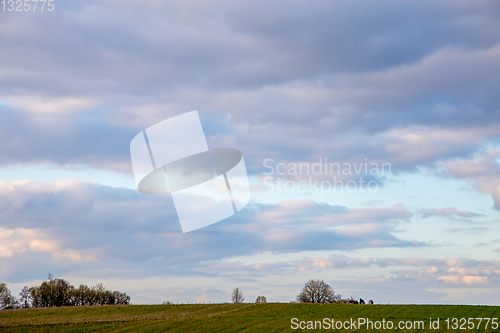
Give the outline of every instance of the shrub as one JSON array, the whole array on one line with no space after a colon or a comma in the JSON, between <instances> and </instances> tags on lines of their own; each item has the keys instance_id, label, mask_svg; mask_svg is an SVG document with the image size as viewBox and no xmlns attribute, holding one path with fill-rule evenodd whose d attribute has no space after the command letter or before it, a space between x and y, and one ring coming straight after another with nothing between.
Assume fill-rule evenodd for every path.
<instances>
[{"instance_id":1,"label":"shrub","mask_svg":"<svg viewBox=\"0 0 500 333\"><path fill-rule=\"evenodd\" d=\"M256 299L255 303L258 304L268 303L267 302L267 300L265 296L258 296Z\"/></svg>"}]
</instances>

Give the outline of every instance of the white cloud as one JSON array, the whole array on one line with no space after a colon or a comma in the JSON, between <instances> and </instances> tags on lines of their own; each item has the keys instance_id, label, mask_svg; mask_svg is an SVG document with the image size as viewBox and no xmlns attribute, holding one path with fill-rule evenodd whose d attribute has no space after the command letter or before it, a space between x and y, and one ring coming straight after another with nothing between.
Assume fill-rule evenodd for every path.
<instances>
[{"instance_id":1,"label":"white cloud","mask_svg":"<svg viewBox=\"0 0 500 333\"><path fill-rule=\"evenodd\" d=\"M475 188L484 193L491 194L494 200L495 208L500 209L500 165L498 161L500 157L500 149L496 148L488 148L482 152L478 152L469 158L453 159L437 163L438 168L442 168L438 174L447 177L451 177L459 179L467 179L473 181Z\"/></svg>"},{"instance_id":2,"label":"white cloud","mask_svg":"<svg viewBox=\"0 0 500 333\"><path fill-rule=\"evenodd\" d=\"M8 102L15 109L31 112L38 114L47 114L47 115L63 113L72 113L84 111L98 105L98 102L87 98L77 97L70 98L66 97L50 97L46 98L42 96L32 95L19 95L15 96L0 96L0 99Z\"/></svg>"}]
</instances>

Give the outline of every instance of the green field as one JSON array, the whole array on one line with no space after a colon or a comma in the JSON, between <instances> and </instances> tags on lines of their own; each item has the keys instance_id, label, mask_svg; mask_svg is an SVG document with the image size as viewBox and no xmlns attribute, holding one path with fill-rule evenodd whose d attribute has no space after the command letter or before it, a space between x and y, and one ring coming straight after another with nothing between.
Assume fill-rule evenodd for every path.
<instances>
[{"instance_id":1,"label":"green field","mask_svg":"<svg viewBox=\"0 0 500 333\"><path fill-rule=\"evenodd\" d=\"M325 318L333 318L343 322L365 317L373 322L384 319L396 325L401 321L407 322L424 321L425 329L415 329L367 330L366 327L340 331L363 332L369 331L380 332L491 332L496 331L500 332L500 328L495 330L490 320L489 328L485 329L486 321L482 321L481 328L477 329L478 320L473 321L476 326L473 330L464 329L446 330L445 318L500 318L500 307L488 306L438 305L399 305L305 304L270 303L266 304L197 304L175 305L144 305L52 308L48 309L8 310L0 310L0 332L167 332L292 332L337 331L332 329L314 330L291 329L291 319L296 317L300 321L321 321ZM440 319L440 329L429 330L429 318Z\"/></svg>"}]
</instances>

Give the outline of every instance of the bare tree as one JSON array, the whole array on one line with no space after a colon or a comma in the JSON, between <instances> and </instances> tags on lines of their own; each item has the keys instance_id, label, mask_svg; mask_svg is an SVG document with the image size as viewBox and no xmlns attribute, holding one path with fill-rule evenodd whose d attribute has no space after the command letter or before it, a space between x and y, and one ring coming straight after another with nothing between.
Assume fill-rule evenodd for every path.
<instances>
[{"instance_id":1,"label":"bare tree","mask_svg":"<svg viewBox=\"0 0 500 333\"><path fill-rule=\"evenodd\" d=\"M258 296L256 299L255 303L258 304L268 303L267 302L267 300L265 296Z\"/></svg>"},{"instance_id":2,"label":"bare tree","mask_svg":"<svg viewBox=\"0 0 500 333\"><path fill-rule=\"evenodd\" d=\"M235 288L232 293L231 299L233 303L238 304L243 302L244 301L244 297L242 292L239 288Z\"/></svg>"},{"instance_id":3,"label":"bare tree","mask_svg":"<svg viewBox=\"0 0 500 333\"><path fill-rule=\"evenodd\" d=\"M338 299L335 296L334 289L322 280L309 280L305 285L297 297L297 301L301 303L332 303L337 302Z\"/></svg>"},{"instance_id":4,"label":"bare tree","mask_svg":"<svg viewBox=\"0 0 500 333\"><path fill-rule=\"evenodd\" d=\"M19 300L22 308L29 308L30 306L30 293L31 291L29 287L25 285L19 295Z\"/></svg>"},{"instance_id":5,"label":"bare tree","mask_svg":"<svg viewBox=\"0 0 500 333\"><path fill-rule=\"evenodd\" d=\"M10 309L17 308L18 304L17 300L13 295L12 297L11 291L6 287L8 286L4 283L0 283L0 309Z\"/></svg>"},{"instance_id":6,"label":"bare tree","mask_svg":"<svg viewBox=\"0 0 500 333\"><path fill-rule=\"evenodd\" d=\"M104 305L106 300L105 295L106 289L103 285L102 283L98 283L93 287L92 288L93 293L96 295L96 301L97 305Z\"/></svg>"}]
</instances>

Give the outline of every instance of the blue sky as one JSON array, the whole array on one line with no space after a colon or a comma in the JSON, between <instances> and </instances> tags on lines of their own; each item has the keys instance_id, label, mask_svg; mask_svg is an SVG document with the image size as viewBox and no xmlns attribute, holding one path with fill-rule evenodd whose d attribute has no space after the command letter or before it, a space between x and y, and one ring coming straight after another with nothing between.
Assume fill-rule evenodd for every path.
<instances>
[{"instance_id":1,"label":"blue sky","mask_svg":"<svg viewBox=\"0 0 500 333\"><path fill-rule=\"evenodd\" d=\"M66 1L55 2L54 12L0 12L0 278L14 291L41 282L49 272L74 284L103 282L107 288L127 291L135 303L229 301L232 288L240 287L250 301L263 294L270 301L292 301L304 282L314 277L326 280L340 295L373 299L377 303L443 303L498 304L500 279L500 90L500 5L495 1L356 1L210 1ZM244 210L226 220L191 233L182 234L171 196L146 196L136 191L128 146L135 135L156 122L197 109L210 147L237 148L243 153L251 182L251 202ZM377 185L377 191L282 192L265 190L265 160L289 165L320 162L391 164L391 174L362 175ZM332 175L272 175L296 183L313 177L315 181L333 181ZM337 175L342 181L357 180L358 175Z\"/></svg>"}]
</instances>

